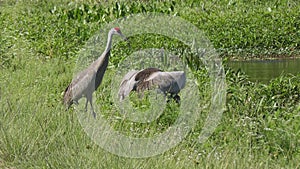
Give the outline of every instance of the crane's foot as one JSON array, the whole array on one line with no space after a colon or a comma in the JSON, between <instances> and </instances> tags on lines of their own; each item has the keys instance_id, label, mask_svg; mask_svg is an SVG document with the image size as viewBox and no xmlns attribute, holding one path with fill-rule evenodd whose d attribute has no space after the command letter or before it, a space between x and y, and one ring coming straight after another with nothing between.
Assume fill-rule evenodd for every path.
<instances>
[{"instance_id":1,"label":"crane's foot","mask_svg":"<svg viewBox=\"0 0 300 169\"><path fill-rule=\"evenodd\" d=\"M93 116L95 120L96 118L96 114L93 110L92 113Z\"/></svg>"}]
</instances>

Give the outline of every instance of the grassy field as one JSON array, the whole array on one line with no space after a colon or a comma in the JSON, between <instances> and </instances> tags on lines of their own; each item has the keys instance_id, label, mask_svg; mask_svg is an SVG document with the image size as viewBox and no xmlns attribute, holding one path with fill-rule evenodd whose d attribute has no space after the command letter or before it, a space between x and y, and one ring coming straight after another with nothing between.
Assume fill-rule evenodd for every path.
<instances>
[{"instance_id":1,"label":"grassy field","mask_svg":"<svg viewBox=\"0 0 300 169\"><path fill-rule=\"evenodd\" d=\"M258 58L299 56L300 30L300 5L298 1L198 1L189 0L120 2L84 1L61 1L57 0L47 1L5 1L0 1L0 145L0 168L300 168L300 74L283 76L273 80L268 85L250 82L243 72L233 71L225 65L227 86L226 109L216 130L205 142L200 144L196 142L202 128L204 117L179 145L160 155L143 159L126 158L111 154L94 143L84 131L77 118L76 112L72 110L66 111L62 103L62 93L72 78L78 53L88 39L92 36L105 24L118 18L141 12L159 12L179 16L194 24L205 33L222 57L227 58ZM147 136L167 128L177 116L172 114L172 109L156 122L143 125L124 122L111 114L111 100L106 97L110 90L110 79L122 56L140 48L158 47L182 49L183 45L168 38L166 44L159 40L165 37L140 36L131 39L132 51L124 48L122 43L114 46L106 78L96 94L105 116L117 130L122 130L131 136ZM201 92L205 90L205 84L209 83L205 73L200 64L193 68ZM208 99L204 93L203 98Z\"/></svg>"}]
</instances>

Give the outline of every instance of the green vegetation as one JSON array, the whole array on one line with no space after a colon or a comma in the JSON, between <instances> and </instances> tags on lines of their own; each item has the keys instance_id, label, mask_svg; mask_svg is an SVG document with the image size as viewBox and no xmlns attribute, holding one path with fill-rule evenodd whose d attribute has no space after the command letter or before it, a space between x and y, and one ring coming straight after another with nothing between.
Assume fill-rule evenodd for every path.
<instances>
[{"instance_id":1,"label":"green vegetation","mask_svg":"<svg viewBox=\"0 0 300 169\"><path fill-rule=\"evenodd\" d=\"M0 162L0 168L299 168L300 150L300 75L286 75L273 80L267 85L250 82L245 74L239 71L233 71L226 67L227 97L226 108L221 121L214 133L202 144L196 143L206 114L200 119L199 123L179 145L161 155L143 159L123 158L107 152L95 144L86 134L78 121L76 114L73 110L66 111L62 103L62 93L72 78L77 54L87 40L99 30L102 25L120 17L142 12L161 12L182 17L194 24L204 32L223 57L247 58L252 57L279 57L299 56L300 30L300 1L292 1L207 1L179 0L169 1L123 1L119 2L85 1L81 2L52 0L52 1L38 0L34 1L0 1ZM160 47L176 49L185 48L181 43L166 38L168 43L159 40L166 37L141 36L130 39L133 44L130 52L123 43L115 44L105 80L96 93L98 102L106 117L116 129L132 136L150 136L166 129L179 115L171 113L177 108L172 103L168 110L157 122L142 125L123 121L117 115L109 113L114 109L112 101L108 96L110 92L110 78L124 53L129 53L139 48ZM210 82L204 77L206 73L198 63L194 73L197 77L200 91L206 91L206 84ZM201 97L208 99L205 93Z\"/></svg>"}]
</instances>

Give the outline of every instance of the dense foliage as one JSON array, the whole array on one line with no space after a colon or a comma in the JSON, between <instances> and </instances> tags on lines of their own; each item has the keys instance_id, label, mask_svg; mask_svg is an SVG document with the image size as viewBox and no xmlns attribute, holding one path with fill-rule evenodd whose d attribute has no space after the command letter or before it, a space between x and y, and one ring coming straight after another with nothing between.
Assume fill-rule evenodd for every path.
<instances>
[{"instance_id":1,"label":"dense foliage","mask_svg":"<svg viewBox=\"0 0 300 169\"><path fill-rule=\"evenodd\" d=\"M179 1L170 0L166 1L145 1L93 2L41 1L21 2L2 2L2 8L0 17L1 27L3 37L1 43L1 51L11 50L13 44L21 38L32 44L31 46L37 53L42 54L47 58L56 57L61 57L67 59L74 56L74 52L78 51L78 47L83 44L92 35L104 24L118 18L143 12L160 12L181 17L192 23L203 31L208 37L221 54L240 57L245 56L263 57L278 56L292 56L299 53L300 33L300 19L298 13L300 5L298 1L252 1L248 2L238 1ZM8 64L10 56L6 56L5 53L1 57L1 66Z\"/></svg>"}]
</instances>

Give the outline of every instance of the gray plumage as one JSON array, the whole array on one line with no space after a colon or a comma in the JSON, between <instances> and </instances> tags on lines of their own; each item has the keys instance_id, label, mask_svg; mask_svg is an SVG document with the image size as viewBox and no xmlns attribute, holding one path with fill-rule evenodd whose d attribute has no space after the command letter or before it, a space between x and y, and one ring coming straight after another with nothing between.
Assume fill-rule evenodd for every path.
<instances>
[{"instance_id":1,"label":"gray plumage","mask_svg":"<svg viewBox=\"0 0 300 169\"><path fill-rule=\"evenodd\" d=\"M146 90L150 90L156 88L161 92L167 95L169 94L175 101L179 103L180 99L179 95L177 94L181 91L180 90L184 88L186 81L186 76L184 72L184 71L163 72L163 71L157 68L148 68L143 70L137 71L138 70L133 70L129 72L124 76L120 85L119 91L118 95L120 100L121 101L125 99L125 97L129 95L131 91L135 91L139 93L140 93Z\"/></svg>"},{"instance_id":2,"label":"gray plumage","mask_svg":"<svg viewBox=\"0 0 300 169\"><path fill-rule=\"evenodd\" d=\"M77 74L77 75L68 86L65 90L64 95L64 103L67 107L68 108L74 103L78 103L78 100L83 97L86 97L86 103L85 108L87 111L87 105L89 101L94 118L95 114L92 103L92 95L94 91L98 88L101 83L108 64L109 59L112 40L112 36L114 35L118 35L125 39L126 41L126 37L123 35L118 27L111 29L108 34L108 38L106 47L104 51L99 58L92 63L89 67Z\"/></svg>"}]
</instances>

